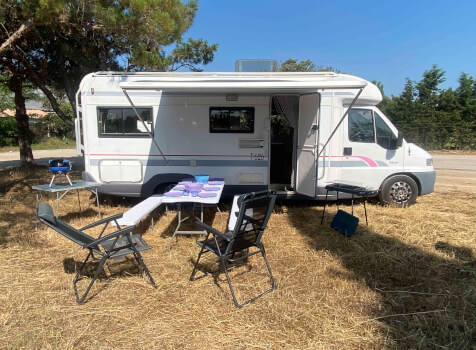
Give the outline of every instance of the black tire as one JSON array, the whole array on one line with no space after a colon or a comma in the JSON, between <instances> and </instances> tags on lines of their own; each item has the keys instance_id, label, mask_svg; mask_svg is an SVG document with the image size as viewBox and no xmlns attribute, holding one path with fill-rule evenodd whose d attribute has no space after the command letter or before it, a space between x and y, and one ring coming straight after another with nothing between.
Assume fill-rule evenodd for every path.
<instances>
[{"instance_id":1,"label":"black tire","mask_svg":"<svg viewBox=\"0 0 476 350\"><path fill-rule=\"evenodd\" d=\"M407 207L415 203L418 195L418 187L415 181L411 177L404 175L395 175L388 178L382 183L381 189L379 193L379 198L383 205L392 205L398 207Z\"/></svg>"},{"instance_id":2,"label":"black tire","mask_svg":"<svg viewBox=\"0 0 476 350\"><path fill-rule=\"evenodd\" d=\"M162 183L155 188L154 193L155 194L162 194L172 189L175 184L176 186L176 183Z\"/></svg>"}]
</instances>

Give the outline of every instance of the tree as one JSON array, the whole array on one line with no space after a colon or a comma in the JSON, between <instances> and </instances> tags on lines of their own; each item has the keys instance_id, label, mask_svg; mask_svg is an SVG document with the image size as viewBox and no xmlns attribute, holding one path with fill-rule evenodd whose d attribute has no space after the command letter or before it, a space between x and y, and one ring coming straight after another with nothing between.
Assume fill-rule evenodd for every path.
<instances>
[{"instance_id":1,"label":"tree","mask_svg":"<svg viewBox=\"0 0 476 350\"><path fill-rule=\"evenodd\" d=\"M298 62L298 59L290 58L285 61L279 66L278 71L283 72L306 72L327 71L331 71L339 73L340 71L330 66L318 66L310 60L302 61Z\"/></svg>"},{"instance_id":2,"label":"tree","mask_svg":"<svg viewBox=\"0 0 476 350\"><path fill-rule=\"evenodd\" d=\"M404 133L407 140L431 149L436 148L476 148L475 138L476 124L476 81L466 73L462 73L459 80L459 87L455 90L450 88L443 90L438 87L445 79L443 70L434 65L431 69L424 72L422 79L418 82L414 82L407 78L403 92L398 96L392 96L384 111L398 128Z\"/></svg>"},{"instance_id":3,"label":"tree","mask_svg":"<svg viewBox=\"0 0 476 350\"><path fill-rule=\"evenodd\" d=\"M459 148L462 148L466 145L472 148L476 147L475 132L476 134L476 79L463 72L460 76L459 81L459 86L455 92L455 96L459 108L460 118L456 127L457 135L456 137Z\"/></svg>"},{"instance_id":4,"label":"tree","mask_svg":"<svg viewBox=\"0 0 476 350\"><path fill-rule=\"evenodd\" d=\"M4 0L0 2L0 23L3 30L0 35L0 50L2 61L0 69L3 75L7 72L20 77L27 77L44 93L52 108L64 122L72 128L74 123L63 109L55 91L63 91L75 111L75 93L83 76L87 73L98 70L118 69L133 70L174 70L185 67L196 71L198 64L206 64L213 60L214 52L218 49L216 44L210 45L202 39L183 42L182 35L191 26L198 7L196 0L191 0L185 3L179 0L104 0L100 1L86 0ZM171 54L166 54L166 48L177 43Z\"/></svg>"}]
</instances>

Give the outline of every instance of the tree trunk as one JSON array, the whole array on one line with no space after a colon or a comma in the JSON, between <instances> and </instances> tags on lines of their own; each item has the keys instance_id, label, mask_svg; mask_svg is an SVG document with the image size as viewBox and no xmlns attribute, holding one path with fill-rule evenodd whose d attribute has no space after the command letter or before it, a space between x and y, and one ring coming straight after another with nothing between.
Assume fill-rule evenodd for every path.
<instances>
[{"instance_id":1,"label":"tree trunk","mask_svg":"<svg viewBox=\"0 0 476 350\"><path fill-rule=\"evenodd\" d=\"M61 69L61 75L63 83L66 93L66 95L72 107L73 112L76 114L76 105L75 92L76 92L73 86L72 82L65 69ZM60 51L59 54L58 59L61 66L66 66L66 60L64 55L62 51Z\"/></svg>"},{"instance_id":2,"label":"tree trunk","mask_svg":"<svg viewBox=\"0 0 476 350\"><path fill-rule=\"evenodd\" d=\"M22 82L20 78L13 77L10 82L10 88L14 93L15 106L16 110L15 118L17 123L18 131L18 141L20 152L20 160L22 165L29 164L33 164L34 160L31 147L31 133L29 127L29 123L28 116L26 112L25 99L22 93Z\"/></svg>"}]
</instances>

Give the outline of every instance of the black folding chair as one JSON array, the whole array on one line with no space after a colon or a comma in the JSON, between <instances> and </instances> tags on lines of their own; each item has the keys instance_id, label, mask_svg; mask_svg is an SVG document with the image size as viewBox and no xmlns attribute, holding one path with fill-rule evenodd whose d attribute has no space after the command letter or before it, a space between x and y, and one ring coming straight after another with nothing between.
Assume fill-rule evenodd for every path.
<instances>
[{"instance_id":1,"label":"black folding chair","mask_svg":"<svg viewBox=\"0 0 476 350\"><path fill-rule=\"evenodd\" d=\"M226 233L221 232L204 223L197 221L196 225L208 232L205 240L196 242L201 248L190 278L191 281L204 277L207 273L195 278L195 274L202 254L206 252L212 252L220 258L221 267L225 273L235 305L240 308L246 305L276 289L276 284L270 267L266 257L265 249L261 241L262 236L272 212L276 198L276 192L275 190L252 193L242 195L238 200L239 212L229 214L232 215L237 215L237 220L233 230ZM237 301L228 272L228 264L236 262L250 257L260 252L264 259L272 282L272 287L259 295L248 300L241 304ZM239 256L234 258L238 252Z\"/></svg>"},{"instance_id":2,"label":"black folding chair","mask_svg":"<svg viewBox=\"0 0 476 350\"><path fill-rule=\"evenodd\" d=\"M157 287L149 271L144 263L140 252L152 248L138 235L132 235L135 226L130 226L116 231L110 234L102 236L111 221L115 221L117 227L120 227L116 220L122 217L122 213L97 221L84 227L79 230L67 224L54 216L51 206L45 203L40 203L37 207L37 216L40 221L65 237L78 244L89 251L88 255L77 272L73 282L73 286L77 303L82 304L92 286L102 270L106 261L110 258L120 258L128 254L133 254L137 262L146 274L155 288ZM90 257L94 261L99 261L99 265L95 274L89 285L83 295L79 297L76 285L80 278L81 272L85 266ZM84 233L83 231L102 224L105 224L98 238L94 238Z\"/></svg>"}]
</instances>

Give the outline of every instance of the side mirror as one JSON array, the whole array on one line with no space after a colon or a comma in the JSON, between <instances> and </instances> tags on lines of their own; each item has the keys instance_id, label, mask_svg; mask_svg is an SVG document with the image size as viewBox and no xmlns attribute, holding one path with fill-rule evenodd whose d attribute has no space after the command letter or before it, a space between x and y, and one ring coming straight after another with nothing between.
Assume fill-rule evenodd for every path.
<instances>
[{"instance_id":1,"label":"side mirror","mask_svg":"<svg viewBox=\"0 0 476 350\"><path fill-rule=\"evenodd\" d=\"M396 145L397 149L401 147L403 143L403 133L399 131L398 132L397 141Z\"/></svg>"}]
</instances>

